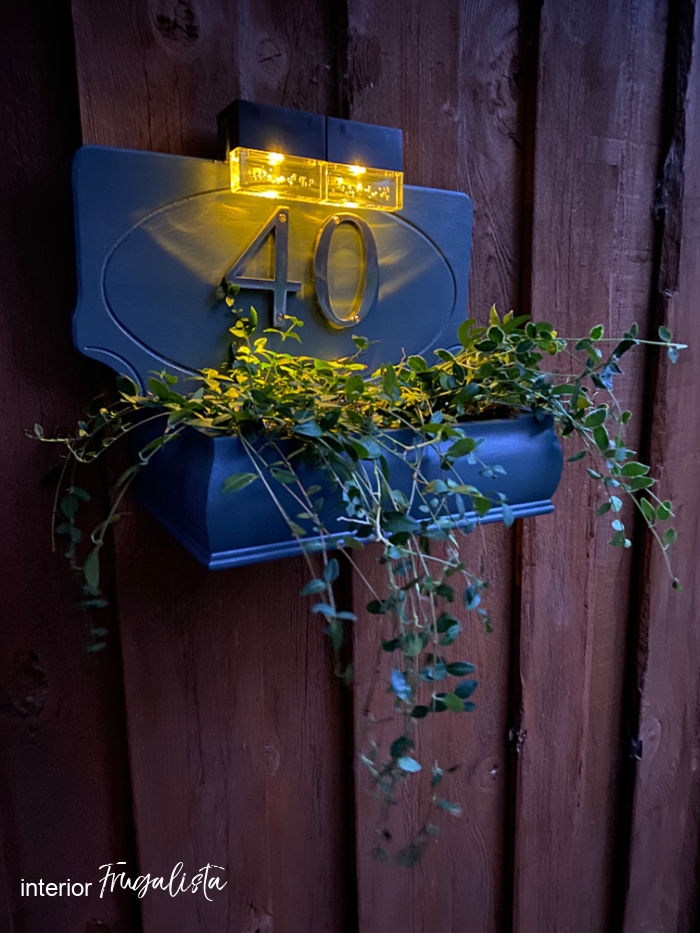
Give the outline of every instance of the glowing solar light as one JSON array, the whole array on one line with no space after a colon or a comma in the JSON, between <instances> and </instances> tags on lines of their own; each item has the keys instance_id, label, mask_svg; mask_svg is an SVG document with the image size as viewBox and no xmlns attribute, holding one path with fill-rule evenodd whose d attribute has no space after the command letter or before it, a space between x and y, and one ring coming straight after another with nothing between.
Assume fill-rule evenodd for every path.
<instances>
[{"instance_id":1,"label":"glowing solar light","mask_svg":"<svg viewBox=\"0 0 700 933\"><path fill-rule=\"evenodd\" d=\"M230 153L231 188L234 192L272 198L280 198L389 211L401 210L403 202L403 173L357 165L347 165L259 150L237 147Z\"/></svg>"}]
</instances>

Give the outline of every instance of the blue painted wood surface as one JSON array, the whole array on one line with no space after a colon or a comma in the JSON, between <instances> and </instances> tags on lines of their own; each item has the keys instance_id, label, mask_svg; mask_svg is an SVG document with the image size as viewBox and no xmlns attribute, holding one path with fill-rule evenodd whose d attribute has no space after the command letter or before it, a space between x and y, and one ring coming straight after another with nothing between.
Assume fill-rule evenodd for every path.
<instances>
[{"instance_id":1,"label":"blue painted wood surface","mask_svg":"<svg viewBox=\"0 0 700 933\"><path fill-rule=\"evenodd\" d=\"M74 318L74 342L82 352L129 376L145 387L149 373L165 370L184 377L206 366L217 367L226 357L231 318L225 303L215 299L215 288L275 210L275 200L230 192L228 163L87 145L77 152L74 163L74 190L78 263L78 301ZM322 315L314 294L311 265L314 242L324 222L339 211L330 206L288 201L290 250L288 277L303 282L300 292L288 296L287 312L304 321L302 353L323 358L337 358L354 352L351 335L356 332L374 341L364 361L371 368L413 352L430 356L433 348L457 345L457 329L466 314L472 223L471 201L463 193L405 187L403 210L398 213L353 209L370 227L376 243L379 265L379 291L375 306L357 328L335 330ZM272 325L271 293L241 290L237 304L242 310L255 305L263 327Z\"/></svg>"},{"instance_id":2,"label":"blue painted wood surface","mask_svg":"<svg viewBox=\"0 0 700 933\"><path fill-rule=\"evenodd\" d=\"M353 331L373 341L364 359L370 370L414 352L430 358L432 349L457 347L457 327L465 319L472 229L472 203L461 193L405 186L403 211L397 213L352 209L369 227L376 246L379 282L376 300L357 328L338 329L322 314L315 293L312 258L322 226L338 211L328 205L273 200L230 192L228 163L89 145L78 151L73 164L79 291L74 321L74 341L82 352L133 378L145 390L150 373L166 371L185 379L205 367L217 367L227 358L231 310L215 297L216 286L243 255L276 210L284 209L290 247L287 280L301 282L301 288L287 293L287 313L303 320L303 354L332 359L354 353ZM296 554L301 550L261 483L226 496L220 490L227 475L251 469L239 440L190 430L159 453L141 476L137 492L140 501L202 562L213 569ZM460 460L456 466L464 482L488 493L503 493L516 518L552 511L551 496L559 480L563 457L550 420L524 415L512 420L479 421L465 426L466 433L484 439L479 455L484 462L501 464L508 472L496 482L479 476L479 467ZM274 325L272 292L242 288L235 304L243 312L254 305L263 327ZM334 489L326 489L326 526L341 533L344 529ZM410 469L397 459L392 465L392 485L410 492ZM268 279L274 266L269 249L249 275ZM441 475L437 454L423 466L434 479ZM501 520L502 508L496 505L481 521ZM321 475L308 481L328 486ZM337 264L353 254L336 254Z\"/></svg>"},{"instance_id":3,"label":"blue painted wood surface","mask_svg":"<svg viewBox=\"0 0 700 933\"><path fill-rule=\"evenodd\" d=\"M223 482L230 474L251 471L248 457L237 437L209 437L203 432L190 429L160 451L140 477L136 494L141 502L198 560L213 569L264 561L302 552L302 543L291 537L288 527L260 480L235 493L222 493ZM549 416L521 415L517 418L469 422L463 426L468 436L482 439L477 455L484 464L501 464L507 473L492 480L481 475L481 464L471 464L463 457L454 466L463 483L475 485L484 495L503 493L516 519L552 511L551 497L559 481L562 468L562 452ZM320 484L325 504L321 517L331 533L351 533L353 526L342 520L343 510L337 488L331 487L321 471L299 464L298 473L305 485ZM404 461L389 456L392 487L411 495L411 469ZM427 480L444 476L436 449L425 448L421 469ZM283 506L295 517L298 505L283 485L271 481ZM481 521L485 523L502 520L502 507L496 504ZM466 512L461 524L473 522L477 516L472 512ZM316 539L311 532L302 540L306 544ZM408 432L401 432L403 443L409 441Z\"/></svg>"}]
</instances>

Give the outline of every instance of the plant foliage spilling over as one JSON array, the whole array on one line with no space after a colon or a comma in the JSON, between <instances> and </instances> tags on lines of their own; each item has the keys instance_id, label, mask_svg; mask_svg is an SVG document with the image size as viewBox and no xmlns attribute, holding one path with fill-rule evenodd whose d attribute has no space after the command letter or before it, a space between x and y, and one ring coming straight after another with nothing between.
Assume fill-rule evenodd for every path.
<instances>
[{"instance_id":1,"label":"plant foliage spilling over","mask_svg":"<svg viewBox=\"0 0 700 933\"><path fill-rule=\"evenodd\" d=\"M292 536L302 541L310 576L303 589L333 646L337 674L350 682L353 673L344 660L344 631L358 619L335 598L342 559L368 591L367 618L376 620L378 652L390 658L389 690L397 716L395 736L386 749L377 740L372 705L376 684L372 682L363 708L367 727L360 755L381 806L374 854L388 859L390 844L387 816L407 777L422 772L418 735L423 721L439 714L461 714L474 710L474 666L459 653L460 635L471 612L488 632L491 623L482 603L488 580L461 560L460 543L492 509L510 526L514 516L502 493L486 493L461 479L458 462L465 461L496 485L505 468L481 460L479 439L464 432L464 420L510 416L523 411L552 416L562 436L574 437L579 445L569 460L585 460L602 493L597 513L611 520L611 546L628 548L632 544L621 515L625 498L631 500L662 552L670 573L668 551L675 538L672 503L657 495L656 482L624 437L632 413L619 405L614 390L622 356L639 344L663 345L674 362L680 347L662 327L657 341L641 340L635 324L620 339L605 338L602 325L575 339L560 338L550 324L508 314L501 319L492 307L488 327L469 319L459 327L459 351L435 350L435 361L414 354L369 374L361 359L368 340L355 336L356 354L334 362L285 351L297 344L302 321L288 316L286 330L269 329L258 335L256 314L240 317L233 308L234 287L223 283L219 294L233 309L230 359L218 369L205 369L186 390L167 372L151 378L147 395L125 376L118 380L118 400L90 411L71 436L47 437L37 424L35 436L64 446L65 461L54 530L80 582L84 608L105 605L99 584L99 553L132 479L164 447L188 429L238 437L249 458L250 469L227 477L222 492L234 494L253 483L262 484L282 514ZM75 466L92 462L148 420L160 427L117 481L112 509L85 540L76 519L88 493L76 483ZM431 811L459 814L459 804L441 795L442 778L455 768L434 763L428 780ZM409 845L397 852L401 864L413 864L439 828L430 812ZM368 580L355 555L370 543L378 546L381 586ZM410 488L396 488L392 466L398 459L410 467ZM423 468L429 451L440 460L441 476L428 479ZM104 628L95 628L89 651L104 647ZM269 333L281 341L279 350L268 348ZM337 519L327 519L331 503Z\"/></svg>"}]
</instances>

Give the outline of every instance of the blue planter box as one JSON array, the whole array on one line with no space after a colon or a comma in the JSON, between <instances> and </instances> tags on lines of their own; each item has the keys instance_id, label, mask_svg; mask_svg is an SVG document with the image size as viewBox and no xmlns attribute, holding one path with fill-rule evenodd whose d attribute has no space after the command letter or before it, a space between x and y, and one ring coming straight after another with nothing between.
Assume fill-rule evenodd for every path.
<instances>
[{"instance_id":1,"label":"blue planter box","mask_svg":"<svg viewBox=\"0 0 700 933\"><path fill-rule=\"evenodd\" d=\"M160 451L141 473L136 490L138 500L202 563L213 569L258 562L300 553L302 544L291 536L287 525L260 480L237 492L224 494L220 491L226 478L233 473L250 472L252 468L238 438L208 435L190 428ZM456 461L455 468L463 483L475 486L484 494L503 493L516 519L553 511L551 497L559 483L562 467L562 452L550 417L522 415L515 418L464 423L465 434L482 440L477 454L485 464L501 464L507 475L489 479L480 475L481 466L468 463L466 458ZM331 532L348 533L352 527L337 518L342 514L339 494L318 470L301 464L297 471L305 485L321 484L325 502L322 518ZM390 466L392 487L411 493L411 468L403 461L393 457ZM445 476L435 451L427 447L420 468L428 480ZM274 481L274 490L293 519L301 509L284 487ZM489 522L502 520L502 508L496 505L480 521ZM474 520L474 513L465 513L464 521ZM305 542L315 540L311 533ZM402 432L408 441L410 433Z\"/></svg>"}]
</instances>

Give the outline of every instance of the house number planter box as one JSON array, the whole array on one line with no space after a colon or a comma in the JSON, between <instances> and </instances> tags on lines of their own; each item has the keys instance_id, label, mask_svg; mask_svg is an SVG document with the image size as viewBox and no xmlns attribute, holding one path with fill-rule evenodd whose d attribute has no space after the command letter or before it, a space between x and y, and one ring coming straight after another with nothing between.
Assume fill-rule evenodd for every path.
<instances>
[{"instance_id":1,"label":"house number planter box","mask_svg":"<svg viewBox=\"0 0 700 933\"><path fill-rule=\"evenodd\" d=\"M212 436L189 428L181 437L162 449L142 472L137 488L137 498L195 557L212 570L273 559L299 553L303 544L314 540L312 533L301 542L291 537L290 530L260 480L239 491L225 494L220 490L230 474L251 471L250 462L237 437ZM502 492L516 519L553 511L551 497L558 484L562 468L562 452L550 417L522 415L515 418L470 422L463 425L466 435L482 440L477 452L482 463L503 466L507 475L488 478L480 475L481 464L469 464L464 457L454 465L462 482L476 487L485 495ZM331 533L349 533L353 526L339 519L343 512L339 493L320 472L301 464L297 470L305 486L315 482L322 486L325 504L321 517ZM390 458L391 484L409 495L412 482L410 466L396 458ZM426 447L420 468L427 480L448 476L441 468L435 450ZM290 516L294 518L300 507L282 485L272 481L277 495ZM502 519L502 507L496 504L480 521L490 522ZM474 521L476 515L466 511L463 522Z\"/></svg>"},{"instance_id":2,"label":"house number planter box","mask_svg":"<svg viewBox=\"0 0 700 933\"><path fill-rule=\"evenodd\" d=\"M370 341L363 359L369 374L381 364L417 353L430 360L436 348L459 349L458 328L465 317L473 212L466 194L403 185L400 131L239 102L221 116L228 145L221 161L89 146L80 150L73 161L79 298L74 318L74 341L82 352L131 377L144 392L151 373L171 373L184 383L202 369L219 366L229 353L231 316L228 306L215 295L222 278L240 287L235 305L242 314L255 307L262 330L283 325L289 315L303 323L303 354L334 360L355 353L354 330ZM139 478L138 498L207 567L227 567L299 553L300 547L260 480L229 495L220 492L227 476L252 469L238 438L208 435L191 429L160 451ZM466 458L455 465L462 481L486 495L503 494L516 518L549 512L563 461L551 420L524 415L508 420L479 421L465 426L468 434L483 441L477 453L482 463L504 467L506 475L486 479ZM320 518L333 535L353 531L343 520L338 491L308 467L299 467L302 482L322 485L325 508ZM392 486L411 495L412 469L396 456L390 465ZM436 452L426 449L420 469L429 480L444 476ZM283 485L274 483L280 499L294 521L300 508ZM488 522L504 517L495 495L494 506L482 520ZM269 334L271 350L283 347L279 335Z\"/></svg>"}]
</instances>

